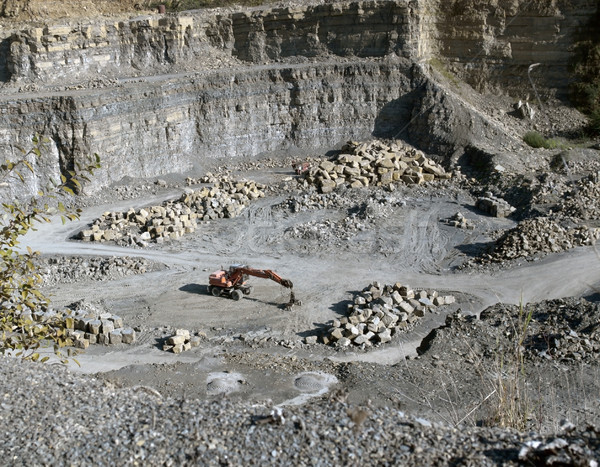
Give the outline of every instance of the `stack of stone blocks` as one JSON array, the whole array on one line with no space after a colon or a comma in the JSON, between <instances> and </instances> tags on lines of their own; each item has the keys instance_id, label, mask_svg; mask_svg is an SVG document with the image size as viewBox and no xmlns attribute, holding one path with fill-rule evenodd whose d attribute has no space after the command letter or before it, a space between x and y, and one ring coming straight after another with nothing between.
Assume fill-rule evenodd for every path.
<instances>
[{"instance_id":1,"label":"stack of stone blocks","mask_svg":"<svg viewBox=\"0 0 600 467\"><path fill-rule=\"evenodd\" d=\"M323 344L347 347L351 345L370 347L375 344L383 344L391 341L393 335L406 329L418 319L424 316L426 312L431 312L438 307L455 303L455 297L451 295L442 296L437 291L413 290L410 286L399 283L392 285L383 285L376 281L371 284L355 297L353 303L348 305L348 311L347 316L331 321L331 326L322 337Z\"/></svg>"},{"instance_id":2,"label":"stack of stone blocks","mask_svg":"<svg viewBox=\"0 0 600 467\"><path fill-rule=\"evenodd\" d=\"M136 340L136 332L132 328L124 327L123 319L119 316L108 313L104 313L98 314L80 309L73 314L65 317L65 324L69 335L73 338L75 347L84 349L88 348L90 344L102 344L106 345L127 344L133 344Z\"/></svg>"}]
</instances>

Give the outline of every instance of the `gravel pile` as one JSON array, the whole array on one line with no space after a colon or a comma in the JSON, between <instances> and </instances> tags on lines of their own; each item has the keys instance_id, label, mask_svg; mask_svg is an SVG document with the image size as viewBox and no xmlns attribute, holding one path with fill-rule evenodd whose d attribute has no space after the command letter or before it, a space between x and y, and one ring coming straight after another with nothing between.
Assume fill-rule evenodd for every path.
<instances>
[{"instance_id":1,"label":"gravel pile","mask_svg":"<svg viewBox=\"0 0 600 467\"><path fill-rule=\"evenodd\" d=\"M0 426L4 434L0 441L0 455L9 465L135 465L248 465L258 463L276 465L305 464L316 465L347 464L396 465L515 465L523 463L542 465L560 459L562 465L591 465L600 455L600 431L592 427L576 428L566 422L556 436L544 436L490 428L450 428L406 415L394 408L375 409L349 405L340 396L311 403L304 406L279 408L266 405L234 403L220 397L213 401L181 400L161 397L153 388L142 386L122 389L95 379L72 374L62 367L37 365L1 357L0 362L2 400L0 407Z\"/></svg>"},{"instance_id":2,"label":"gravel pile","mask_svg":"<svg viewBox=\"0 0 600 467\"><path fill-rule=\"evenodd\" d=\"M600 356L600 305L583 299L558 299L532 304L528 304L525 308L524 313L531 313L532 320L528 327L527 336L523 344L528 358L533 359L541 358L563 362L574 362L597 363ZM483 311L480 318L490 326L504 328L504 334L510 331L514 318L518 313L518 307L514 306L500 310L497 306Z\"/></svg>"},{"instance_id":3,"label":"gravel pile","mask_svg":"<svg viewBox=\"0 0 600 467\"><path fill-rule=\"evenodd\" d=\"M235 181L225 178L216 181L213 187L205 187L199 190L186 192L177 201L168 201L159 206L151 206L137 210L131 209L125 212L106 212L92 223L91 228L82 230L78 237L85 241L113 241L117 244L147 246L149 242L161 243L170 239L176 239L195 231L198 221L207 221L223 218L232 218L238 216L251 201L264 196L263 186L252 181Z\"/></svg>"},{"instance_id":4,"label":"gravel pile","mask_svg":"<svg viewBox=\"0 0 600 467\"><path fill-rule=\"evenodd\" d=\"M317 193L313 191L300 194L288 198L274 207L274 209L286 212L296 213L314 210L331 209L336 209L345 208L348 204L348 199L335 192L325 194Z\"/></svg>"},{"instance_id":5,"label":"gravel pile","mask_svg":"<svg viewBox=\"0 0 600 467\"><path fill-rule=\"evenodd\" d=\"M340 186L355 188L370 186L385 186L398 182L412 185L433 181L437 179L451 179L451 174L447 173L440 165L428 158L420 151L399 141L390 143L376 140L362 143L350 141L343 148L335 160L325 160L312 166L302 175L307 183L315 186L323 193L331 192Z\"/></svg>"},{"instance_id":6,"label":"gravel pile","mask_svg":"<svg viewBox=\"0 0 600 467\"><path fill-rule=\"evenodd\" d=\"M600 172L589 176L577 182L574 187L565 194L565 200L560 204L559 208L561 215L587 220L595 220L600 219Z\"/></svg>"},{"instance_id":7,"label":"gravel pile","mask_svg":"<svg viewBox=\"0 0 600 467\"><path fill-rule=\"evenodd\" d=\"M42 278L44 286L60 283L72 283L84 280L104 281L136 274L142 274L152 270L153 264L144 258L134 257L84 257L80 256L64 257L57 257L41 258L39 261L39 272Z\"/></svg>"},{"instance_id":8,"label":"gravel pile","mask_svg":"<svg viewBox=\"0 0 600 467\"><path fill-rule=\"evenodd\" d=\"M600 236L600 229L592 229L585 227L564 227L556 221L546 217L540 217L532 219L528 219L521 222L514 228L507 231L497 240L491 252L479 258L479 262L500 262L521 257L528 258L543 253L553 253L567 250L579 246L593 245Z\"/></svg>"},{"instance_id":9,"label":"gravel pile","mask_svg":"<svg viewBox=\"0 0 600 467\"><path fill-rule=\"evenodd\" d=\"M406 330L417 320L438 307L451 304L455 302L454 296L440 296L437 291L413 290L410 286L399 283L392 285L384 285L378 282L373 282L354 298L354 303L348 305L348 316L333 320L329 329L322 337L322 343L339 347L345 347L353 345L365 348L391 341L393 335Z\"/></svg>"},{"instance_id":10,"label":"gravel pile","mask_svg":"<svg viewBox=\"0 0 600 467\"><path fill-rule=\"evenodd\" d=\"M319 240L324 243L333 242L338 245L359 233L368 230L371 226L384 219L394 215L394 208L406 203L391 197L369 197L366 201L357 203L356 199L349 198L332 193L325 195L314 194L291 197L282 204L300 210L335 208L339 210L347 208L347 215L339 220L328 219L321 221L312 221L295 225L284 231L284 237L311 240ZM319 203L320 197L326 198Z\"/></svg>"},{"instance_id":11,"label":"gravel pile","mask_svg":"<svg viewBox=\"0 0 600 467\"><path fill-rule=\"evenodd\" d=\"M341 242L349 239L355 234L366 229L368 224L356 216L350 216L338 221L331 220L317 221L313 221L297 225L286 229L284 233L284 238L292 238L308 240L317 240L321 242L329 244L333 242L337 245L341 245Z\"/></svg>"}]
</instances>

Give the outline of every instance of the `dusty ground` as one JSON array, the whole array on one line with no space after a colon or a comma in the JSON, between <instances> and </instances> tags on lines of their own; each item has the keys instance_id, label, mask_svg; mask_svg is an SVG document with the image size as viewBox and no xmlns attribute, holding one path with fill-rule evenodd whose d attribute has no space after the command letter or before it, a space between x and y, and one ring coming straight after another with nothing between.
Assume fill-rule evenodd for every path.
<instances>
[{"instance_id":1,"label":"dusty ground","mask_svg":"<svg viewBox=\"0 0 600 467\"><path fill-rule=\"evenodd\" d=\"M101 282L86 275L61 281L58 273L48 290L56 307L82 300L122 317L127 325L139 330L135 345L93 346L77 358L82 366L72 370L96 374L118 384L150 386L165 395L205 398L227 393L230 398L251 401L271 400L278 405L297 404L335 390L354 403L400 407L407 412L448 423L493 424L500 363L514 354L497 344L518 320L518 312L509 304L537 304L535 309L555 306L544 301L570 296L587 298L592 321L582 328L592 343L588 353L597 356L599 345L590 334L599 321L600 259L593 247L581 247L560 253L498 263L459 267L486 250L500 233L517 225L515 220L490 217L474 208L476 194L483 186L464 179L412 187L397 184L395 189L366 188L323 195L300 188L290 167L268 161L262 164L230 164L233 176L257 180L270 186L269 195L251 204L239 218L212 221L179 240L143 248L125 248L107 244L81 242L69 239L104 211L155 204L184 190L183 177L171 177L165 187L131 181L126 201L119 201L124 188L114 186L93 199L111 202L98 206L88 199L81 221L63 226L58 222L44 226L27 238L27 243L53 259L64 255L141 257L147 260L149 273L123 276L108 272ZM412 328L389 343L367 350L335 348L321 344L305 345L305 336L319 335L331 320L344 314L346 303L375 279L383 283L402 282L456 296L456 303L427 314ZM528 429L553 430L564 417L577 422L596 422L600 412L596 395L600 381L595 358L567 359L530 357L525 364L528 397L532 399ZM234 262L272 269L294 282L296 295L303 303L289 312L282 309L289 292L270 281L253 278L254 293L238 302L208 295L206 288L208 273ZM458 320L462 326L448 334L438 333L432 343L430 332L439 327L457 310L464 316L476 315L499 302L498 314L507 315L503 326L485 321ZM200 346L179 355L161 351L163 341L179 327L204 334ZM460 211L474 224L473 230L451 227L440 221ZM308 200L327 200L327 207L311 208Z\"/></svg>"},{"instance_id":2,"label":"dusty ground","mask_svg":"<svg viewBox=\"0 0 600 467\"><path fill-rule=\"evenodd\" d=\"M517 379L528 408L521 429L554 432L565 418L577 424L597 423L600 415L598 353L600 258L592 246L492 263L469 261L481 257L499 236L522 219L547 213L565 198L575 180L600 169L598 146L572 139L583 120L580 114L557 104L549 107L531 124L510 116L510 99L481 95L465 90L473 107L502 123L507 133L519 135L532 127L564 136L565 148L551 151L523 147L496 157L509 171L483 175L467 164L461 168L466 177L415 187L396 185L394 190L366 188L321 196L298 186L288 159L261 163L223 161L235 176L261 181L271 187L267 196L251 204L239 218L211 221L180 240L142 248L79 242L71 238L106 210L126 210L159 203L184 191L184 175L168 177L163 188L150 181L128 180L80 202L85 207L81 220L64 226L59 222L41 226L23 242L58 262L63 256L144 258L148 263L146 274L122 274L113 269L100 278L82 269L79 278L52 271L46 289L57 308L82 300L123 318L127 325L138 329L138 340L134 345L92 346L71 367L73 371L95 374L118 385L151 387L165 395L199 398L226 397L250 402L270 400L279 405L297 405L328 393L357 404L399 408L411 414L452 425L501 424L496 410L503 405L502 384ZM341 316L353 295L375 280L388 284L399 282L456 296L456 303L428 314L389 343L368 350L335 348L320 343L307 345L304 337L320 334L331 320ZM205 290L209 273L234 262L274 270L293 281L302 306L283 311L290 292L269 281L253 279L254 293L238 302L209 295ZM488 190L506 199L518 209L510 219L491 217L475 208L476 197ZM163 341L179 327L204 334L200 346L178 355L161 350ZM461 211L474 227L471 231L449 226L441 221ZM519 339L519 303L534 311L533 320ZM598 215L574 218L580 225L598 225ZM33 2L20 15L38 16L39 2ZM569 321L548 318L567 309L574 317ZM55 9L57 17L67 13L73 2L61 2L65 10ZM555 351L571 344L580 346L568 353ZM563 154L568 168L556 163L558 154ZM515 377L512 371L515 360L523 365ZM109 12L120 13L114 1ZM308 199L322 206L310 208Z\"/></svg>"}]
</instances>

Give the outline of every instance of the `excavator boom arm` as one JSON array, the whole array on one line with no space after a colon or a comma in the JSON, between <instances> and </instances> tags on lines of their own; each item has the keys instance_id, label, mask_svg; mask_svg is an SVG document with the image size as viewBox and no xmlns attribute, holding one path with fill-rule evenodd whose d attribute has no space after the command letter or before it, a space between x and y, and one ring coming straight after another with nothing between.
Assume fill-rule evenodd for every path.
<instances>
[{"instance_id":1,"label":"excavator boom arm","mask_svg":"<svg viewBox=\"0 0 600 467\"><path fill-rule=\"evenodd\" d=\"M289 280L281 278L278 274L271 270L266 270L250 268L239 268L235 270L235 274L248 275L268 279L272 280L278 283L287 288L292 288L293 286L292 282Z\"/></svg>"}]
</instances>

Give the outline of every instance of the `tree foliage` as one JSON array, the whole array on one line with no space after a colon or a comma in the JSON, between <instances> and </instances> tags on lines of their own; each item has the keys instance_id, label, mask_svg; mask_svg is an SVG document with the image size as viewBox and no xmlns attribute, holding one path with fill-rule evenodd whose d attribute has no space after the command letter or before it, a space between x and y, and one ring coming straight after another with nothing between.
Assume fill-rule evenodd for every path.
<instances>
[{"instance_id":1,"label":"tree foliage","mask_svg":"<svg viewBox=\"0 0 600 467\"><path fill-rule=\"evenodd\" d=\"M19 249L20 239L31 230L35 230L35 223L50 222L51 209L48 202L54 200L63 221L79 219L79 210L67 209L59 199L63 193L72 195L82 187L81 183L89 180L88 176L93 174L94 169L101 167L99 157L96 153L83 165L76 165L76 170L61 175L60 181L53 181L45 188L25 201L14 200L3 202L0 211L0 353L19 356L25 359L46 361L49 357L40 358L39 349L45 345L53 346L55 352L64 363L66 359L63 350L73 345L68 329L70 324L66 312L57 312L50 309L50 302L40 289L42 281L35 264L36 253L28 247L26 253ZM0 185L25 184L27 175L35 175L34 165L36 159L40 159L48 141L36 135L32 140L32 147L28 150L19 147L21 154L18 160L6 160L0 167Z\"/></svg>"}]
</instances>

